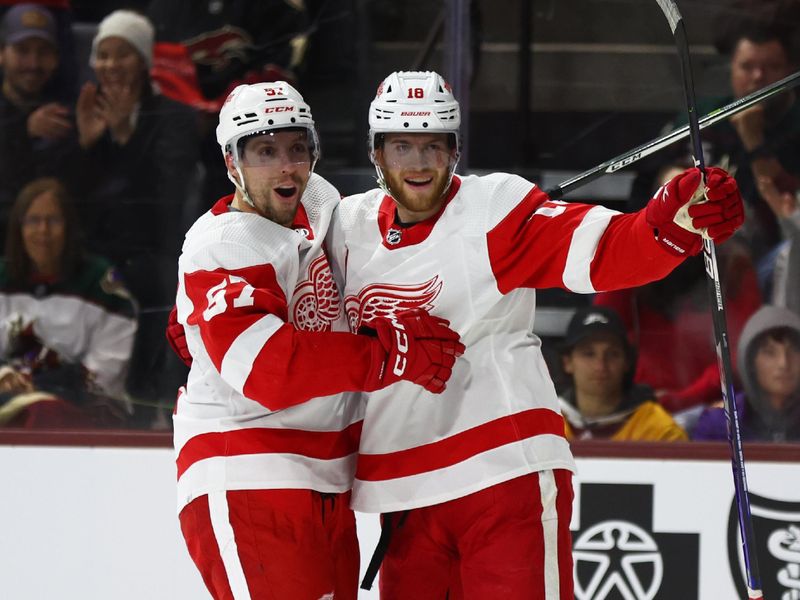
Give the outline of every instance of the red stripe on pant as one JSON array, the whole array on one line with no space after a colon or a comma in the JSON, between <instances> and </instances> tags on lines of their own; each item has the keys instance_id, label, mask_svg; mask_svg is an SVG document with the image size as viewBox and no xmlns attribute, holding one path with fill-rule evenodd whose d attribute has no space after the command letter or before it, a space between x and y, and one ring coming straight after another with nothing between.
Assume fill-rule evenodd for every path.
<instances>
[{"instance_id":1,"label":"red stripe on pant","mask_svg":"<svg viewBox=\"0 0 800 600\"><path fill-rule=\"evenodd\" d=\"M557 493L554 499L558 522L556 538L547 540L550 549L556 556L558 572L546 571L544 529L542 519L543 510L538 473L522 476L453 501L410 511L401 527L394 531L380 573L381 600L454 600L471 599L506 600L574 600L571 546L569 529L572 507L571 472L553 471ZM559 596L546 596L546 576L558 582Z\"/></svg>"},{"instance_id":2,"label":"red stripe on pant","mask_svg":"<svg viewBox=\"0 0 800 600\"><path fill-rule=\"evenodd\" d=\"M242 490L227 492L228 519L233 530L239 558L251 600L281 599L319 600L332 593L337 600L357 600L359 554L354 515L349 507L350 493L325 495L309 490ZM214 600L238 600L232 590L231 580L222 559L211 519L208 496L202 496L191 502L180 513L181 528L189 553Z\"/></svg>"},{"instance_id":3,"label":"red stripe on pant","mask_svg":"<svg viewBox=\"0 0 800 600\"><path fill-rule=\"evenodd\" d=\"M559 521L557 538L560 587L560 600L574 600L574 582L572 548L572 539L570 525L574 495L572 481L573 473L567 470L554 470L557 489L556 507Z\"/></svg>"}]
</instances>

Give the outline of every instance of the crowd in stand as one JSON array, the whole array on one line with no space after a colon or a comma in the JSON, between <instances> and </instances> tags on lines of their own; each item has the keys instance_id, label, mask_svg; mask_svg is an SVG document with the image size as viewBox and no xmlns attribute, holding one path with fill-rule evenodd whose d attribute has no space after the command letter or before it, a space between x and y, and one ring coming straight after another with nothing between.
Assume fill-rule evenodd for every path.
<instances>
[{"instance_id":1,"label":"crowd in stand","mask_svg":"<svg viewBox=\"0 0 800 600\"><path fill-rule=\"evenodd\" d=\"M131 10L58 0L35 3L3 3L0 30L2 85L0 96L0 245L5 250L0 275L0 427L80 426L169 428L170 406L187 371L163 342L168 313L174 302L178 254L186 227L230 187L212 130L222 101L238 82L294 80L293 70L301 60L307 13L288 2L187 2L151 0ZM736 374L736 404L747 440L800 441L800 241L800 95L788 91L704 132L708 162L734 173L748 209L744 228L718 249ZM572 439L655 440L725 439L726 433L703 258L694 256L661 281L640 288L597 294L589 307L578 310L555 351L567 436ZM731 96L701 101L701 115L795 72L799 64L792 33L771 22L749 19L726 23L717 46L729 56ZM630 201L632 209L688 164L682 147L641 168ZM86 66L72 35L76 16L96 20Z\"/></svg>"},{"instance_id":2,"label":"crowd in stand","mask_svg":"<svg viewBox=\"0 0 800 600\"><path fill-rule=\"evenodd\" d=\"M218 167L219 153L211 126L226 94L241 81L289 79L301 53L306 11L285 2L212 2L199 9L196 2L75 2L54 0L31 3L0 2L2 89L0 96L0 242L6 258L0 266L0 349L4 366L0 376L0 425L36 427L96 424L110 426L167 427L177 388L187 375L184 366L167 350L163 332L175 297L178 255L184 231L228 180ZM88 29L92 36L88 56L80 55L77 33ZM46 268L37 257L41 252L51 257ZM203 161L210 160L216 168L205 170Z\"/></svg>"}]
</instances>

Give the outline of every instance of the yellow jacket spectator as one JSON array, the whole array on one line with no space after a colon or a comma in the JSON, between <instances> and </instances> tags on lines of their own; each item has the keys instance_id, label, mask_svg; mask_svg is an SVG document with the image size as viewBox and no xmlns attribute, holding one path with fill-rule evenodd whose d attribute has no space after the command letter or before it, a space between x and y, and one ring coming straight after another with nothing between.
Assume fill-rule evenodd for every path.
<instances>
[{"instance_id":1,"label":"yellow jacket spectator","mask_svg":"<svg viewBox=\"0 0 800 600\"><path fill-rule=\"evenodd\" d=\"M654 399L652 390L646 386L632 384L636 361L636 353L628 341L619 316L612 310L600 307L590 307L578 310L570 322L561 352L562 367L570 382L568 389L560 396L561 408L565 421L565 432L568 439L598 439L650 441L671 441L688 439L687 434Z\"/></svg>"}]
</instances>

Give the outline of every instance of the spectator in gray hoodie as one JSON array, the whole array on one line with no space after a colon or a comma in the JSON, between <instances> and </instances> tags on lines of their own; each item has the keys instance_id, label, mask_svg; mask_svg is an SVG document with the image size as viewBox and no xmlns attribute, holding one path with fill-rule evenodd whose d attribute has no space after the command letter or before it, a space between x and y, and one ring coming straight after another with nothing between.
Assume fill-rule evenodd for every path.
<instances>
[{"instance_id":1,"label":"spectator in gray hoodie","mask_svg":"<svg viewBox=\"0 0 800 600\"><path fill-rule=\"evenodd\" d=\"M735 403L743 440L784 442L800 440L800 316L783 307L763 306L747 322L740 338L738 353L739 371L744 390L736 395ZM723 440L727 438L727 427L724 409L720 403L705 410L699 419L692 433L692 440Z\"/></svg>"},{"instance_id":2,"label":"spectator in gray hoodie","mask_svg":"<svg viewBox=\"0 0 800 600\"><path fill-rule=\"evenodd\" d=\"M785 240L777 250L774 265L774 271L769 285L772 304L785 307L800 315L800 205L797 194L788 192L780 192L773 180L766 178L757 178L758 190L775 214L779 221Z\"/></svg>"}]
</instances>

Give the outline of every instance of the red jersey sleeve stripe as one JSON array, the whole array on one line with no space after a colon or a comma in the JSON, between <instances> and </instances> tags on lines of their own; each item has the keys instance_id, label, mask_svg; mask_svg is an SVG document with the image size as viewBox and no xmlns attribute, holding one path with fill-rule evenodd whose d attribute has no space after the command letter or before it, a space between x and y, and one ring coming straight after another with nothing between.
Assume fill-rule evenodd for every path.
<instances>
[{"instance_id":1,"label":"red jersey sleeve stripe","mask_svg":"<svg viewBox=\"0 0 800 600\"><path fill-rule=\"evenodd\" d=\"M605 231L611 218L619 213L600 206L596 206L585 212L579 225L575 228L570 242L563 275L563 284L567 290L577 293L595 293L591 277L591 267L599 242Z\"/></svg>"},{"instance_id":2,"label":"red jersey sleeve stripe","mask_svg":"<svg viewBox=\"0 0 800 600\"><path fill-rule=\"evenodd\" d=\"M311 332L301 331L288 324L281 327L258 352L242 392L247 397L257 401L271 410L279 410L311 399L348 391L362 391L366 386L372 366L376 361L373 355L380 343L374 338L342 332Z\"/></svg>"},{"instance_id":3,"label":"red jersey sleeve stripe","mask_svg":"<svg viewBox=\"0 0 800 600\"><path fill-rule=\"evenodd\" d=\"M288 429L255 428L202 434L191 438L181 449L177 459L178 479L195 463L210 458L217 457L272 453L295 454L321 460L331 460L345 457L357 451L363 422L357 421L341 431L312 431Z\"/></svg>"},{"instance_id":4,"label":"red jersey sleeve stripe","mask_svg":"<svg viewBox=\"0 0 800 600\"><path fill-rule=\"evenodd\" d=\"M591 280L595 289L599 291L606 291L638 286L663 278L686 258L670 254L656 239L652 229L647 223L644 210L635 213L618 215L612 218L598 244L595 258L591 266Z\"/></svg>"},{"instance_id":5,"label":"red jersey sleeve stripe","mask_svg":"<svg viewBox=\"0 0 800 600\"><path fill-rule=\"evenodd\" d=\"M219 371L233 342L266 315L273 315L285 323L288 315L287 303L272 266L267 264L235 270L218 269L211 271L202 270L184 274L184 290L192 305L192 310L187 319L187 326L198 326L205 349L215 366ZM228 359L235 360L236 356Z\"/></svg>"},{"instance_id":6,"label":"red jersey sleeve stripe","mask_svg":"<svg viewBox=\"0 0 800 600\"><path fill-rule=\"evenodd\" d=\"M523 200L486 234L490 264L500 292L504 294L521 287L534 288L565 287L564 274L575 230L581 225L586 214L594 207L590 205L550 201L545 192L535 186ZM576 251L586 247L580 246Z\"/></svg>"},{"instance_id":7,"label":"red jersey sleeve stripe","mask_svg":"<svg viewBox=\"0 0 800 600\"><path fill-rule=\"evenodd\" d=\"M500 292L504 294L521 287L543 288L558 287L579 293L588 293L642 285L662 278L674 269L683 259L667 252L655 239L652 229L646 222L644 211L626 215L601 206L548 201L545 193L535 187L523 201L487 234L490 264Z\"/></svg>"},{"instance_id":8,"label":"red jersey sleeve stripe","mask_svg":"<svg viewBox=\"0 0 800 600\"><path fill-rule=\"evenodd\" d=\"M240 393L244 394L244 389L258 357L271 337L286 324L274 315L267 314L254 323L247 329L237 336L224 354L219 370L220 375L225 382Z\"/></svg>"},{"instance_id":9,"label":"red jersey sleeve stripe","mask_svg":"<svg viewBox=\"0 0 800 600\"><path fill-rule=\"evenodd\" d=\"M552 410L538 408L497 419L436 442L400 451L383 454L359 454L356 478L365 481L379 481L411 476L455 465L476 455L504 445L539 435L550 434L564 438L564 422L562 416Z\"/></svg>"}]
</instances>

